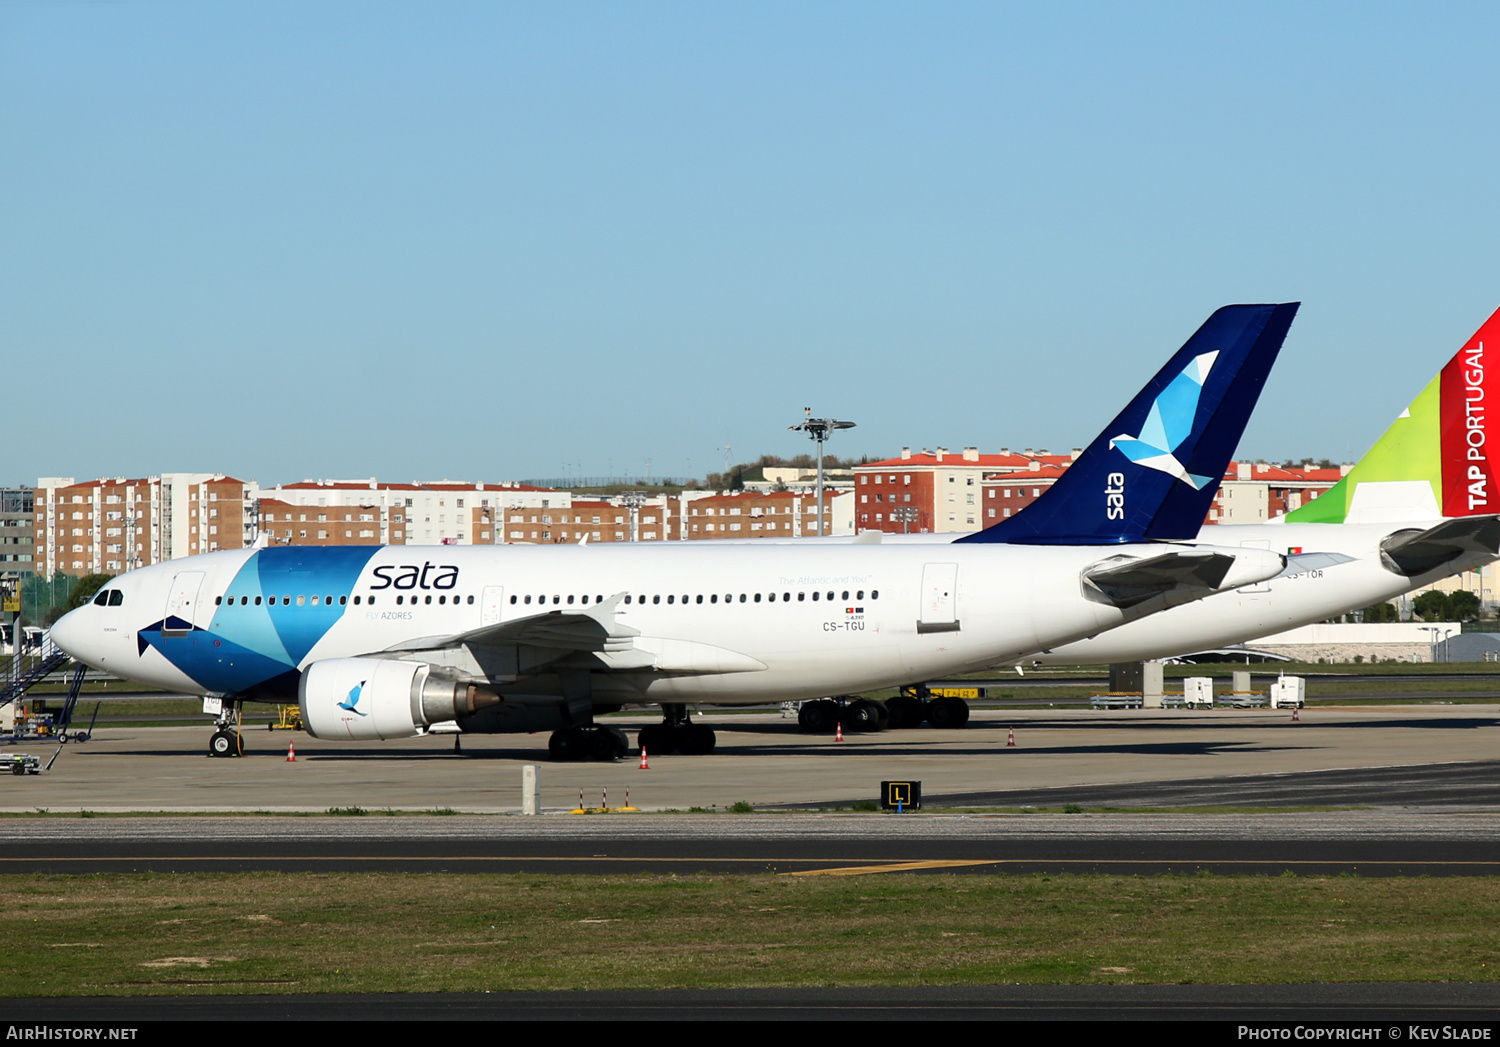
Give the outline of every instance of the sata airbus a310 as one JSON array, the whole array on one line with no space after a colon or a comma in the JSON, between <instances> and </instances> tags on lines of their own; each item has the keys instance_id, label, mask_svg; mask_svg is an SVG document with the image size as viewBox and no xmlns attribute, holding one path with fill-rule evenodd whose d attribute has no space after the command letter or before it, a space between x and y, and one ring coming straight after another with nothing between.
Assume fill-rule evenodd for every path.
<instances>
[{"instance_id":1,"label":"sata airbus a310","mask_svg":"<svg viewBox=\"0 0 1500 1047\"><path fill-rule=\"evenodd\" d=\"M594 715L629 705L660 705L664 721L641 730L640 744L652 752L704 753L714 749L713 730L690 721L689 706L759 704L851 693L982 668L1091 636L1170 607L1267 580L1282 571L1286 558L1271 550L1171 544L1195 537L1298 307L1287 304L1229 306L1216 311L1068 470L1079 495L1056 520L1057 532L1040 544L881 545L666 543L631 545L448 547L287 547L209 553L128 572L53 625L52 640L81 662L134 682L224 700L210 752L231 756L241 751L234 712L243 701L299 702L308 732L319 738L366 740L408 737L439 729L486 733L552 730L550 749L558 759L623 756L629 742L620 731L595 724Z\"/></svg>"}]
</instances>

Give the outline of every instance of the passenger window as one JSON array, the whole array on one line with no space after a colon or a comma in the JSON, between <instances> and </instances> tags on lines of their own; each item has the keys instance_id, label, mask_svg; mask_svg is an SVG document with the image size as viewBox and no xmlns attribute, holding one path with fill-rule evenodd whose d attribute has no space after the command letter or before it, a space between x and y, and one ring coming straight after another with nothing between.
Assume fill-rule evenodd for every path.
<instances>
[{"instance_id":1,"label":"passenger window","mask_svg":"<svg viewBox=\"0 0 1500 1047\"><path fill-rule=\"evenodd\" d=\"M718 600L718 595L713 593L710 597L710 604L717 604Z\"/></svg>"},{"instance_id":2,"label":"passenger window","mask_svg":"<svg viewBox=\"0 0 1500 1047\"><path fill-rule=\"evenodd\" d=\"M754 596L754 602L760 603L762 599L762 594L756 593Z\"/></svg>"},{"instance_id":3,"label":"passenger window","mask_svg":"<svg viewBox=\"0 0 1500 1047\"><path fill-rule=\"evenodd\" d=\"M841 599L844 601L849 601L849 591L843 591Z\"/></svg>"},{"instance_id":4,"label":"passenger window","mask_svg":"<svg viewBox=\"0 0 1500 1047\"><path fill-rule=\"evenodd\" d=\"M668 604L670 605L675 603L675 595L668 595L667 600Z\"/></svg>"},{"instance_id":5,"label":"passenger window","mask_svg":"<svg viewBox=\"0 0 1500 1047\"><path fill-rule=\"evenodd\" d=\"M353 601L356 606L360 605L361 601L361 596L356 595Z\"/></svg>"},{"instance_id":6,"label":"passenger window","mask_svg":"<svg viewBox=\"0 0 1500 1047\"><path fill-rule=\"evenodd\" d=\"M254 605L259 607L262 603L262 597L257 595L254 599Z\"/></svg>"},{"instance_id":7,"label":"passenger window","mask_svg":"<svg viewBox=\"0 0 1500 1047\"><path fill-rule=\"evenodd\" d=\"M432 601L432 597L430 594L425 597L424 603L431 606Z\"/></svg>"},{"instance_id":8,"label":"passenger window","mask_svg":"<svg viewBox=\"0 0 1500 1047\"><path fill-rule=\"evenodd\" d=\"M396 602L398 606L403 605L404 598L402 595L396 595Z\"/></svg>"},{"instance_id":9,"label":"passenger window","mask_svg":"<svg viewBox=\"0 0 1500 1047\"><path fill-rule=\"evenodd\" d=\"M92 602L97 605L102 606L107 606L107 595L106 591L101 590ZM222 597L217 597L215 601L216 607L224 602Z\"/></svg>"},{"instance_id":10,"label":"passenger window","mask_svg":"<svg viewBox=\"0 0 1500 1047\"><path fill-rule=\"evenodd\" d=\"M240 600L241 606L247 606L249 603L249 596L242 596Z\"/></svg>"},{"instance_id":11,"label":"passenger window","mask_svg":"<svg viewBox=\"0 0 1500 1047\"><path fill-rule=\"evenodd\" d=\"M819 600L819 593L816 591L812 593L812 598L815 602Z\"/></svg>"},{"instance_id":12,"label":"passenger window","mask_svg":"<svg viewBox=\"0 0 1500 1047\"><path fill-rule=\"evenodd\" d=\"M440 605L446 605L446 595L439 595L438 601ZM430 596L429 601L430 603Z\"/></svg>"},{"instance_id":13,"label":"passenger window","mask_svg":"<svg viewBox=\"0 0 1500 1047\"><path fill-rule=\"evenodd\" d=\"M701 605L703 602L703 597L701 594L696 597L696 603Z\"/></svg>"},{"instance_id":14,"label":"passenger window","mask_svg":"<svg viewBox=\"0 0 1500 1047\"><path fill-rule=\"evenodd\" d=\"M306 596L300 593L297 597L297 607L305 606L306 600Z\"/></svg>"},{"instance_id":15,"label":"passenger window","mask_svg":"<svg viewBox=\"0 0 1500 1047\"><path fill-rule=\"evenodd\" d=\"M469 605L473 605L475 601L474 595L469 595L467 598L467 602Z\"/></svg>"},{"instance_id":16,"label":"passenger window","mask_svg":"<svg viewBox=\"0 0 1500 1047\"><path fill-rule=\"evenodd\" d=\"M652 599L653 604L660 604L661 600L660 595L655 595Z\"/></svg>"},{"instance_id":17,"label":"passenger window","mask_svg":"<svg viewBox=\"0 0 1500 1047\"><path fill-rule=\"evenodd\" d=\"M567 598L566 602L570 605L574 604L575 599L574 595L570 594Z\"/></svg>"},{"instance_id":18,"label":"passenger window","mask_svg":"<svg viewBox=\"0 0 1500 1047\"><path fill-rule=\"evenodd\" d=\"M743 603L747 602L746 594L741 593L739 598L739 602Z\"/></svg>"},{"instance_id":19,"label":"passenger window","mask_svg":"<svg viewBox=\"0 0 1500 1047\"><path fill-rule=\"evenodd\" d=\"M348 599L348 595L341 595L339 599L340 606L343 606L347 604Z\"/></svg>"}]
</instances>

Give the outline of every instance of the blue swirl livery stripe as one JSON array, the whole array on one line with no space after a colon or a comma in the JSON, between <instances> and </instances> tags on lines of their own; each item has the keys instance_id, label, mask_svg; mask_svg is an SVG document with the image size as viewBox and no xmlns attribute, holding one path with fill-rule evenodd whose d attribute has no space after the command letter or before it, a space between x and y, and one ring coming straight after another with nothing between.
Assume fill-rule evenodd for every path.
<instances>
[{"instance_id":1,"label":"blue swirl livery stripe","mask_svg":"<svg viewBox=\"0 0 1500 1047\"><path fill-rule=\"evenodd\" d=\"M374 546L261 549L253 559L261 589L267 597L277 595L281 597L276 606L268 608L270 621L292 665L298 665L312 648L343 615L346 606L338 603L296 606L295 600L301 595L324 597L350 593L362 570L378 549ZM291 606L284 601L287 595L295 602Z\"/></svg>"},{"instance_id":2,"label":"blue swirl livery stripe","mask_svg":"<svg viewBox=\"0 0 1500 1047\"><path fill-rule=\"evenodd\" d=\"M348 606L338 601L349 594L378 546L311 548L279 548L259 550L248 559L225 590L226 603L215 607L214 621L209 629L193 628L178 620L159 622L137 633L140 652L150 645L201 686L224 694L244 693L278 680L295 680L298 666L320 639L339 621Z\"/></svg>"}]
</instances>

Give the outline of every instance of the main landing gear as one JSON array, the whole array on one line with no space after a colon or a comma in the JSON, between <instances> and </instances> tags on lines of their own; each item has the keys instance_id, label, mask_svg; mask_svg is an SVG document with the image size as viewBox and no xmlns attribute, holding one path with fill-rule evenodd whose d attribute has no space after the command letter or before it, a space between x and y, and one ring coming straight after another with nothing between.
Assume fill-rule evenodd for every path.
<instances>
[{"instance_id":1,"label":"main landing gear","mask_svg":"<svg viewBox=\"0 0 1500 1047\"><path fill-rule=\"evenodd\" d=\"M805 733L833 733L838 726L849 732L878 732L895 725L892 715L885 704L851 696L841 696L805 702L799 710L799 725Z\"/></svg>"},{"instance_id":2,"label":"main landing gear","mask_svg":"<svg viewBox=\"0 0 1500 1047\"><path fill-rule=\"evenodd\" d=\"M555 761L574 761L588 759L603 761L616 760L626 755L630 748L627 736L616 728L596 726L575 726L554 731L549 741L549 753Z\"/></svg>"},{"instance_id":3,"label":"main landing gear","mask_svg":"<svg viewBox=\"0 0 1500 1047\"><path fill-rule=\"evenodd\" d=\"M847 732L880 731L887 729L907 729L919 727L925 722L935 728L951 729L964 727L968 723L970 710L966 700L952 697L937 697L924 701L910 695L899 695L883 703L846 696L804 702L799 711L799 725L805 733L833 733L838 724Z\"/></svg>"},{"instance_id":4,"label":"main landing gear","mask_svg":"<svg viewBox=\"0 0 1500 1047\"><path fill-rule=\"evenodd\" d=\"M714 750L716 743L716 734L711 728L690 722L685 704L674 704L663 705L664 718L662 724L643 727L638 734L638 744L650 755L666 755L676 752L686 755L707 755Z\"/></svg>"}]
</instances>

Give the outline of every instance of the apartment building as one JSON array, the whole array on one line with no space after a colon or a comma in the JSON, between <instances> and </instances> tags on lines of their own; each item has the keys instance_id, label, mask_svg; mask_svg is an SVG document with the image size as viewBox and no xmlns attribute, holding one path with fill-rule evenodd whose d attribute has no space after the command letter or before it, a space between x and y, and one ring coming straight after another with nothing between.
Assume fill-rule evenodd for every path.
<instances>
[{"instance_id":1,"label":"apartment building","mask_svg":"<svg viewBox=\"0 0 1500 1047\"><path fill-rule=\"evenodd\" d=\"M703 496L685 502L683 506L687 524L687 537L691 540L764 538L790 538L817 535L817 501L815 496L804 491L772 491L767 493L752 492ZM837 493L825 491L824 512L824 535L854 534L854 492Z\"/></svg>"},{"instance_id":2,"label":"apartment building","mask_svg":"<svg viewBox=\"0 0 1500 1047\"><path fill-rule=\"evenodd\" d=\"M253 543L258 532L256 484L220 474L198 473L166 473L138 479L115 478L78 482L72 477L42 477L33 492L32 527L34 571L48 576L56 572L77 576L98 573L116 574L138 567L204 552L243 548Z\"/></svg>"}]
</instances>

